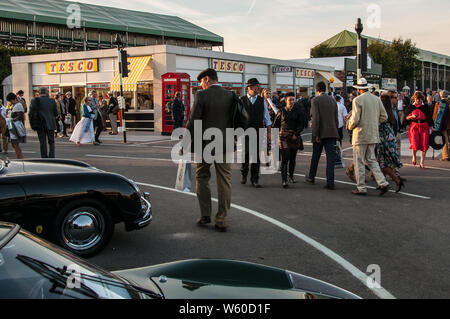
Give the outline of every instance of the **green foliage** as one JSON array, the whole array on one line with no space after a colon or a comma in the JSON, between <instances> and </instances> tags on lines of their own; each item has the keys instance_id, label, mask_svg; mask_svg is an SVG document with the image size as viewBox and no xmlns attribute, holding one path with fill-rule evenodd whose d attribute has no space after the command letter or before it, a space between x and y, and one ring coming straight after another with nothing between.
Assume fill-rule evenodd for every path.
<instances>
[{"instance_id":1,"label":"green foliage","mask_svg":"<svg viewBox=\"0 0 450 319\"><path fill-rule=\"evenodd\" d=\"M383 77L392 78L397 78L399 87L402 87L405 81L409 82L415 78L419 77L421 74L421 64L418 58L419 50L410 39L404 41L401 38L393 40L392 44L387 44L381 41L371 42L368 47L368 51L373 57L375 62L383 65Z\"/></svg>"},{"instance_id":2,"label":"green foliage","mask_svg":"<svg viewBox=\"0 0 450 319\"><path fill-rule=\"evenodd\" d=\"M0 46L0 83L8 76L12 74L11 59L12 56L21 56L28 55L45 54L58 52L55 50L33 50L22 48L17 48L13 47L9 48L8 47ZM3 88L4 87L0 86L0 96L3 96Z\"/></svg>"}]
</instances>

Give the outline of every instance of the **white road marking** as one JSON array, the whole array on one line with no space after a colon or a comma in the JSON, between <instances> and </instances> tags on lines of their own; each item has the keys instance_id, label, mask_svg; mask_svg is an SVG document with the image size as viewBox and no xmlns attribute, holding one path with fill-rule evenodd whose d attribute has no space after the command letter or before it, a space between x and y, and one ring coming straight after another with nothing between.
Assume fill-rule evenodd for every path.
<instances>
[{"instance_id":1,"label":"white road marking","mask_svg":"<svg viewBox=\"0 0 450 319\"><path fill-rule=\"evenodd\" d=\"M418 198L427 200L431 200L431 197L430 197L419 195L409 193L401 192L397 193L400 194L401 194L406 196ZM348 185L357 186L355 183L336 180L335 179L335 183L345 184ZM324 178L316 177L316 179L325 181L328 179ZM370 186L365 186L369 189L373 189L376 190L376 187ZM295 176L304 177L306 176L302 174L294 174ZM389 190L389 192L395 193L395 191L393 190Z\"/></svg>"},{"instance_id":2,"label":"white road marking","mask_svg":"<svg viewBox=\"0 0 450 319\"><path fill-rule=\"evenodd\" d=\"M119 156L99 155L91 154L87 154L84 156L89 157L105 158L122 159L141 160L161 161L170 162L176 164L178 163L174 162L170 159L152 158L141 158L137 157Z\"/></svg>"},{"instance_id":3,"label":"white road marking","mask_svg":"<svg viewBox=\"0 0 450 319\"><path fill-rule=\"evenodd\" d=\"M256 211L235 204L231 204L231 207L254 216L270 223L290 233L301 240L305 242L333 260L349 272L360 281L376 295L381 298L386 299L397 299L383 287L379 288L371 288L367 286L368 280L372 281L368 276L342 257L328 248L311 238L297 230L277 220ZM180 191L175 189L157 185L137 182L138 185L150 187L183 194L196 197L196 193L189 193ZM217 198L212 198L212 201L217 202Z\"/></svg>"},{"instance_id":4,"label":"white road marking","mask_svg":"<svg viewBox=\"0 0 450 319\"><path fill-rule=\"evenodd\" d=\"M130 160L138 160L157 161L172 162L175 166L179 164L175 162L170 159L152 158L131 157L127 156L114 156L104 155L86 154L85 156L87 157L102 158L125 159ZM432 198L430 197L402 192L397 193L405 196L417 198L429 200ZM345 184L349 185L356 186L356 184L348 182L343 181L335 180L335 183ZM300 177L305 177L305 175L301 174L293 174ZM326 181L326 178L315 177L317 178L315 179L324 180ZM371 189L375 189L377 188L371 186L367 186L367 188ZM395 191L391 190L390 191L390 192L395 193ZM278 174L281 172L277 172Z\"/></svg>"}]
</instances>

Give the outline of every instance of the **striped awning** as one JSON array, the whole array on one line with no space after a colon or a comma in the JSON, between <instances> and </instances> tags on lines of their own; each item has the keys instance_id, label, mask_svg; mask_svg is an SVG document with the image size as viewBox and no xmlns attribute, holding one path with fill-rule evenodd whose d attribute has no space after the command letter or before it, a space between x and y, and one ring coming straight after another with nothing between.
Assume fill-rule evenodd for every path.
<instances>
[{"instance_id":1,"label":"striped awning","mask_svg":"<svg viewBox=\"0 0 450 319\"><path fill-rule=\"evenodd\" d=\"M123 92L132 91L137 91L137 84L145 68L148 64L152 56L143 56L141 57L128 57L127 60L129 63L129 76L122 79L123 85ZM120 92L120 75L118 71L115 75L111 82L111 91L116 92Z\"/></svg>"}]
</instances>

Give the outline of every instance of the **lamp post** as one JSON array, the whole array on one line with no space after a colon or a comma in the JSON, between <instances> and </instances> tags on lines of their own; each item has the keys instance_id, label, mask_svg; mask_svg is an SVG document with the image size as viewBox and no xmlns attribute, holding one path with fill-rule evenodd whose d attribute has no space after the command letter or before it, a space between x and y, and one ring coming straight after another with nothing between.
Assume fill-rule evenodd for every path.
<instances>
[{"instance_id":1,"label":"lamp post","mask_svg":"<svg viewBox=\"0 0 450 319\"><path fill-rule=\"evenodd\" d=\"M120 106L122 117L122 122L123 142L127 144L126 130L125 111L126 111L123 91L123 87L122 70L123 63L127 64L127 61L122 61L122 56L121 52L123 44L122 40L119 34L116 34L115 40L118 50L119 71L120 87Z\"/></svg>"},{"instance_id":2,"label":"lamp post","mask_svg":"<svg viewBox=\"0 0 450 319\"><path fill-rule=\"evenodd\" d=\"M358 18L355 26L355 30L357 33L357 81L359 81L362 76L362 61L361 57L362 51L361 38L361 34L363 30L363 26L361 20L361 18Z\"/></svg>"}]
</instances>

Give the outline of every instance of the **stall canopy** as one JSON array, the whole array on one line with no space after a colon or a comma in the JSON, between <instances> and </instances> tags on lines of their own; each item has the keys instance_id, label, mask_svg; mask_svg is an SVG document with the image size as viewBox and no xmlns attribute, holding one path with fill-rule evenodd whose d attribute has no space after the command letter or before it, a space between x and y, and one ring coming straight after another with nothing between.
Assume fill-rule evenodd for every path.
<instances>
[{"instance_id":1,"label":"stall canopy","mask_svg":"<svg viewBox=\"0 0 450 319\"><path fill-rule=\"evenodd\" d=\"M317 71L317 73L318 73L329 82L331 83L330 79L334 79L333 86L336 87L343 87L343 82L340 80L335 76L332 73L324 71Z\"/></svg>"},{"instance_id":2,"label":"stall canopy","mask_svg":"<svg viewBox=\"0 0 450 319\"><path fill-rule=\"evenodd\" d=\"M127 60L129 64L129 76L122 79L123 85L123 92L131 91L133 92L137 90L137 84L139 81L141 76L149 62L152 56L144 56L142 57L128 57ZM115 75L111 82L111 91L116 92L120 92L120 75L118 71Z\"/></svg>"}]
</instances>

